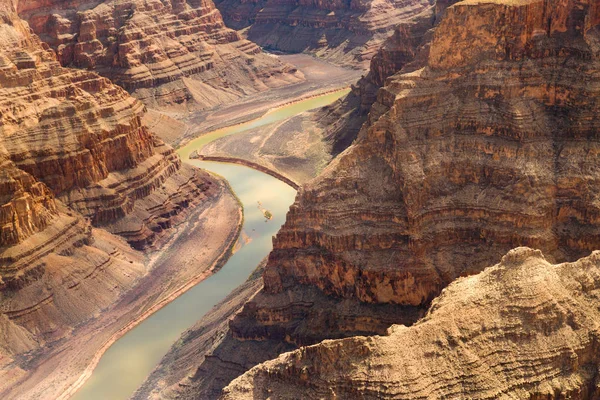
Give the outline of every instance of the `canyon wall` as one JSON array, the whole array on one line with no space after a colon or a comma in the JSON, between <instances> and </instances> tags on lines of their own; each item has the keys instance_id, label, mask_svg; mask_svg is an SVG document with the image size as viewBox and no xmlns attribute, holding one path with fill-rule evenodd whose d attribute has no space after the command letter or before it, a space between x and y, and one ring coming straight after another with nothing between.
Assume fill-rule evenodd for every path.
<instances>
[{"instance_id":1,"label":"canyon wall","mask_svg":"<svg viewBox=\"0 0 600 400\"><path fill-rule=\"evenodd\" d=\"M173 150L158 139L141 124L144 105L107 79L87 71L63 68L57 61L53 52L36 36L30 34L28 26L12 14L13 22L3 24L2 47L0 51L0 111L2 118L0 134L0 150L15 166L40 182L64 203L91 220L93 224L123 235L136 247L143 248L153 244L163 230L169 226L169 219L190 204L202 199L201 193L207 189L210 179L205 174L183 166Z\"/></svg>"},{"instance_id":2,"label":"canyon wall","mask_svg":"<svg viewBox=\"0 0 600 400\"><path fill-rule=\"evenodd\" d=\"M18 1L19 15L28 21L33 30L56 51L60 64L94 71L123 87L148 106L179 110L181 104L189 109L205 109L233 100L245 95L300 81L303 76L294 67L283 64L273 57L264 54L256 44L241 38L238 33L225 27L220 14L211 0L140 0L118 1L77 0L73 1L52 0L48 1Z\"/></svg>"},{"instance_id":3,"label":"canyon wall","mask_svg":"<svg viewBox=\"0 0 600 400\"><path fill-rule=\"evenodd\" d=\"M27 24L17 16L15 2L4 0L0 2L0 330L0 356L20 354L67 336L73 328L114 302L147 271L143 254L135 251L129 245L142 249L158 245L191 207L211 200L217 190L215 179L205 172L183 166L174 151L159 140L140 122L145 106L124 90L92 72L62 67L51 49L31 32Z\"/></svg>"},{"instance_id":4,"label":"canyon wall","mask_svg":"<svg viewBox=\"0 0 600 400\"><path fill-rule=\"evenodd\" d=\"M424 399L429 398L510 399L596 399L600 392L598 338L600 275L600 252L575 262L553 265L547 261L539 250L518 247L505 255L500 263L477 275L459 279L446 288L433 303L426 317L411 327L393 325L384 336L360 337L326 341L285 354L252 369L229 385L224 391L223 400L297 399Z\"/></svg>"},{"instance_id":5,"label":"canyon wall","mask_svg":"<svg viewBox=\"0 0 600 400\"><path fill-rule=\"evenodd\" d=\"M183 381L178 393L189 399L199 392L209 398L218 396L220 383L205 372L213 368L229 378L250 365L248 353L267 359L287 346L307 346L326 339L385 333L390 324L414 324L445 287L460 276L478 273L518 245L541 249L550 262L573 261L600 247L598 167L600 120L598 73L600 44L599 7L593 2L563 0L491 1L467 1L438 3L435 9L434 28L412 36L422 38L409 60L399 62L402 70L395 74L374 60L370 79L383 85L356 140L315 179L302 187L283 227L275 239L264 275L264 287L230 323L230 336L223 341L222 349L235 348L244 358L214 348L217 361L207 357L192 375Z\"/></svg>"},{"instance_id":6,"label":"canyon wall","mask_svg":"<svg viewBox=\"0 0 600 400\"><path fill-rule=\"evenodd\" d=\"M217 0L216 4L221 11L228 26L240 29L248 27L247 34L248 38L266 48L288 52L308 52L338 64L366 68L370 60L386 38L392 34L396 26L430 10L433 0L400 0L338 1L330 2L295 0Z\"/></svg>"},{"instance_id":7,"label":"canyon wall","mask_svg":"<svg viewBox=\"0 0 600 400\"><path fill-rule=\"evenodd\" d=\"M353 146L340 155L321 176L304 187L276 239L265 274L265 293L275 296L300 283L314 287L328 295L359 300L364 303L422 306L428 304L446 285L460 275L475 273L511 248L524 244L542 249L555 260L578 259L599 245L595 201L598 196L594 183L599 173L594 166L598 133L597 50L596 11L591 5L541 1L521 2L462 2L450 7L433 35L427 67L389 77L373 108L384 107L388 110L364 130ZM514 19L526 24L507 24Z\"/></svg>"}]
</instances>

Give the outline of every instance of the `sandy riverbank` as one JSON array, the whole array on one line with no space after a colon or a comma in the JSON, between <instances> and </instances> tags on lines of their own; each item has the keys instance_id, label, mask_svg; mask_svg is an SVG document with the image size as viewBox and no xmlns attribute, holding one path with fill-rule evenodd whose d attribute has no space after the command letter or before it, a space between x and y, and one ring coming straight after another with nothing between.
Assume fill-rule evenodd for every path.
<instances>
[{"instance_id":1,"label":"sandy riverbank","mask_svg":"<svg viewBox=\"0 0 600 400\"><path fill-rule=\"evenodd\" d=\"M260 117L271 110L299 101L345 88L356 82L365 72L359 70L339 67L306 54L278 55L283 62L295 65L305 76L306 80L300 83L287 86L252 95L237 101L233 104L221 106L211 110L188 114L176 113L161 113L156 110L150 110L145 120L162 139L175 147L179 147L205 132L209 132L227 126L237 125Z\"/></svg>"},{"instance_id":2,"label":"sandy riverbank","mask_svg":"<svg viewBox=\"0 0 600 400\"><path fill-rule=\"evenodd\" d=\"M79 388L88 378L104 352L117 340L147 317L220 268L228 258L240 232L243 216L239 202L230 191L226 182L219 180L220 194L209 203L199 207L178 228L172 239L156 253L148 257L148 264L153 257L153 268L128 292L124 294L114 306L78 328L67 338L20 359L15 368L21 367L25 372L18 383L0 392L0 397L7 399L42 399L67 398ZM199 251L198 243L205 246Z\"/></svg>"}]
</instances>

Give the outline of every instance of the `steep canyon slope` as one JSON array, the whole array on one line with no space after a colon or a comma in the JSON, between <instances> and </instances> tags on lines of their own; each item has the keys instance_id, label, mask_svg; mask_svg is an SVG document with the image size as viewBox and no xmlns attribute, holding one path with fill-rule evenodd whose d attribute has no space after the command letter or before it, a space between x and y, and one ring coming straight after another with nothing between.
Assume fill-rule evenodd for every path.
<instances>
[{"instance_id":1,"label":"steep canyon slope","mask_svg":"<svg viewBox=\"0 0 600 400\"><path fill-rule=\"evenodd\" d=\"M371 60L369 72L352 85L350 93L338 101L325 107L306 112L281 122L258 128L248 132L218 139L203 148L199 155L211 157L232 157L246 160L282 174L297 183L302 184L317 176L332 159L352 144L371 111L371 118L375 120L384 109L371 107L377 99L377 92L385 83L387 78L400 70L415 70L424 66L427 60L428 48L434 30L439 21L437 17L450 4L439 2L414 16L404 20L396 26L392 35L386 39L383 45Z\"/></svg>"},{"instance_id":2,"label":"steep canyon slope","mask_svg":"<svg viewBox=\"0 0 600 400\"><path fill-rule=\"evenodd\" d=\"M598 125L598 25L600 17L597 5L564 1L497 1L463 1L447 9L432 38L427 67L389 77L371 112L371 122L352 146L338 157L319 178L304 187L277 239L265 272L265 297L280 295L300 283L332 297L355 299L365 304L391 304L420 307L428 304L445 286L460 275L478 272L500 255L521 244L539 248L556 260L572 260L587 254L599 246L596 214L596 153ZM510 24L513 19L527 23Z\"/></svg>"},{"instance_id":3,"label":"steep canyon slope","mask_svg":"<svg viewBox=\"0 0 600 400\"><path fill-rule=\"evenodd\" d=\"M167 395L218 397L223 381L253 366L259 358L267 359L293 346L309 345L325 339L370 334L384 334L391 324L413 324L447 285L460 276L478 273L518 245L541 249L551 262L573 261L600 247L598 165L600 34L600 7L593 1L549 0L469 0L458 2L440 1L435 7L434 29L421 30L420 41L407 63L398 58L401 71L393 75L394 55L406 53L401 47L382 49L380 61L372 62L371 78L381 72L383 88L378 91L367 120L352 146L339 155L318 178L303 186L275 243L264 273L264 287L231 322L227 336L189 377L163 391Z\"/></svg>"},{"instance_id":4,"label":"steep canyon slope","mask_svg":"<svg viewBox=\"0 0 600 400\"><path fill-rule=\"evenodd\" d=\"M209 174L183 165L172 149L160 141L140 123L145 106L124 90L92 72L62 67L51 49L31 32L27 24L17 16L15 2L11 0L0 0L0 365L4 366L8 358L32 350L69 335L73 328L113 303L143 275L148 272L143 255L129 246L143 249L159 245L192 206L212 201L219 185ZM3 387L11 383L1 370Z\"/></svg>"},{"instance_id":5,"label":"steep canyon slope","mask_svg":"<svg viewBox=\"0 0 600 400\"><path fill-rule=\"evenodd\" d=\"M223 14L227 25L236 29L248 28L246 32L249 39L264 47L287 52L308 52L338 64L351 65L361 68L367 68L370 60L384 41L394 30L396 26L429 10L434 2L430 0L401 0L331 1L327 2L310 0L215 0L216 4Z\"/></svg>"},{"instance_id":6,"label":"steep canyon slope","mask_svg":"<svg viewBox=\"0 0 600 400\"><path fill-rule=\"evenodd\" d=\"M426 317L411 327L393 325L384 336L358 337L327 341L291 352L253 368L226 388L222 400L265 399L416 399L439 398L500 399L553 399L562 398L585 399L597 398L600 388L597 372L600 365L598 346L600 271L600 253L596 252L576 262L554 265L545 260L541 251L518 247L505 255L501 262L477 275L459 279L451 284L433 303Z\"/></svg>"},{"instance_id":7,"label":"steep canyon slope","mask_svg":"<svg viewBox=\"0 0 600 400\"><path fill-rule=\"evenodd\" d=\"M121 86L149 106L179 110L181 104L190 109L209 108L238 98L244 95L300 81L303 75L293 68L264 53L256 44L241 38L238 33L225 27L220 14L211 0L139 0L117 1L79 0L73 1L52 0L48 1L18 1L19 15L28 21L33 30L56 51L61 64L95 71Z\"/></svg>"}]
</instances>

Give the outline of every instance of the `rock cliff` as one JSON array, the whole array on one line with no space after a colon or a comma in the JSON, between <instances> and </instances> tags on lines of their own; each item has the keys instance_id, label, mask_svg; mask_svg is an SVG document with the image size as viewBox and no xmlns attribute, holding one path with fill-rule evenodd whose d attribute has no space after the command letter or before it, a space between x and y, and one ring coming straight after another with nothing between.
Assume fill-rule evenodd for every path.
<instances>
[{"instance_id":1,"label":"rock cliff","mask_svg":"<svg viewBox=\"0 0 600 400\"><path fill-rule=\"evenodd\" d=\"M68 335L72 328L111 304L147 272L142 254L132 250L129 244L141 249L159 244L171 227L180 221L189 207L209 200L215 191L214 179L204 172L183 166L173 150L159 140L139 122L145 106L122 89L92 72L62 67L49 47L31 32L27 24L16 15L15 1L1 0L0 5L0 334L0 356L19 354ZM110 233L122 235L128 242Z\"/></svg>"},{"instance_id":2,"label":"rock cliff","mask_svg":"<svg viewBox=\"0 0 600 400\"><path fill-rule=\"evenodd\" d=\"M27 26L13 14L11 23L3 23L2 48L0 52L0 114L3 122L0 128L0 151L18 168L40 182L67 205L91 220L94 224L123 235L137 248L150 246L170 224L169 219L190 204L202 200L200 193L209 188L207 175L183 166L173 150L158 139L140 122L144 111L143 104L109 81L91 72L61 67L51 50L35 36L30 34Z\"/></svg>"},{"instance_id":3,"label":"rock cliff","mask_svg":"<svg viewBox=\"0 0 600 400\"><path fill-rule=\"evenodd\" d=\"M596 70L600 64L597 51L597 9L590 5L551 1L487 2L465 1L448 8L433 36L427 67L390 77L373 107L389 110L371 122L352 147L340 155L319 178L304 187L278 236L265 273L265 292L276 296L299 283L312 286L331 296L357 299L364 303L422 306L428 304L442 288L460 275L478 272L500 254L522 244L541 248L555 260L577 259L598 247L598 227L595 215L597 170L594 165L599 112ZM506 24L514 19L528 24Z\"/></svg>"},{"instance_id":4,"label":"rock cliff","mask_svg":"<svg viewBox=\"0 0 600 400\"><path fill-rule=\"evenodd\" d=\"M332 399L336 398L385 399L465 398L476 399L508 398L517 399L597 398L600 388L597 371L600 366L598 339L600 272L600 252L576 262L554 265L545 260L540 251L518 247L503 257L501 262L477 275L459 279L446 288L433 303L426 317L411 327L393 325L384 336L360 337L328 341L291 352L253 368L226 388L222 399Z\"/></svg>"},{"instance_id":5,"label":"rock cliff","mask_svg":"<svg viewBox=\"0 0 600 400\"><path fill-rule=\"evenodd\" d=\"M358 1L336 1L328 2L308 0L218 0L214 1L223 14L227 25L239 29L249 27L247 34L248 38L264 47L287 52L309 52L338 64L351 65L362 68L368 67L368 63L386 38L393 33L396 26L423 13L428 13L434 2L429 0L380 0Z\"/></svg>"},{"instance_id":6,"label":"rock cliff","mask_svg":"<svg viewBox=\"0 0 600 400\"><path fill-rule=\"evenodd\" d=\"M325 339L370 334L383 334L389 324L413 324L447 285L460 276L476 274L510 250L521 245L541 249L552 263L575 260L600 247L600 227L598 223L597 157L599 124L600 10L595 2L561 0L440 2L435 9L438 21L434 30L427 30L413 57L396 75L383 68L384 85L370 109L369 117L352 146L339 155L320 176L303 187L277 237L264 274L264 287L230 324L231 338L249 354L253 348L267 360L277 345L305 346ZM186 381L181 392L192 398L194 393L218 394L218 385L204 380L200 373ZM239 362L234 355L218 361L230 365ZM198 371L217 365L206 359Z\"/></svg>"},{"instance_id":7,"label":"rock cliff","mask_svg":"<svg viewBox=\"0 0 600 400\"><path fill-rule=\"evenodd\" d=\"M121 86L150 107L176 107L182 104L192 109L209 108L248 94L300 81L303 77L295 68L283 64L273 57L264 54L256 44L241 38L237 32L227 28L211 0L140 0L118 1L77 0L73 1L50 0L46 1L19 1L18 6L19 15L28 21L35 32L56 51L61 64L95 71Z\"/></svg>"}]
</instances>

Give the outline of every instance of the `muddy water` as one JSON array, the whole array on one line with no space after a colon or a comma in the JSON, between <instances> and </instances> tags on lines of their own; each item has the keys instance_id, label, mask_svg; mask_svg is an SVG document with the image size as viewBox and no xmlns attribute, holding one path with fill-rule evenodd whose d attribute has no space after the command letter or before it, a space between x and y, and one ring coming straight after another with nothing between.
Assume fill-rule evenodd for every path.
<instances>
[{"instance_id":1,"label":"muddy water","mask_svg":"<svg viewBox=\"0 0 600 400\"><path fill-rule=\"evenodd\" d=\"M272 110L261 117L241 124L215 130L201 136L191 141L185 146L177 151L184 160L188 159L190 154L195 150L199 150L205 145L217 139L258 127L270 124L299 114L303 112L330 104L349 93L351 89L344 89L326 94L313 97L303 100Z\"/></svg>"},{"instance_id":2,"label":"muddy water","mask_svg":"<svg viewBox=\"0 0 600 400\"><path fill-rule=\"evenodd\" d=\"M311 109L329 104L346 94L348 89L297 102L268 113L259 119L231 127L217 130L192 141L178 151L183 160L191 164L219 174L229 181L232 188L244 206L244 231L251 240L230 258L220 271L198 284L146 319L116 342L107 350L85 385L71 398L78 400L116 400L129 398L154 368L181 334L234 289L245 281L249 275L272 248L272 238L284 222L286 212L295 199L295 190L270 175L239 165L189 160L189 154L215 139L278 121ZM273 215L268 221L263 214L266 209Z\"/></svg>"}]
</instances>

